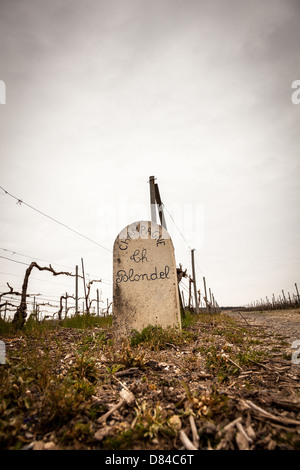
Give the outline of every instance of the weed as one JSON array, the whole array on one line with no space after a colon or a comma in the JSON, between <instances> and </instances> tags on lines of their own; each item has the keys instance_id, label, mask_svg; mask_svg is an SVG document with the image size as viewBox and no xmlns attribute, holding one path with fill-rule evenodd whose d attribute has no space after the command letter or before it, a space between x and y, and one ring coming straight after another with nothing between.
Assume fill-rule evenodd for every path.
<instances>
[{"instance_id":1,"label":"weed","mask_svg":"<svg viewBox=\"0 0 300 470\"><path fill-rule=\"evenodd\" d=\"M246 350L238 352L236 356L236 357L238 361L241 366L249 366L253 365L253 362L260 362L262 358L266 356L266 353L262 351L257 351L250 349L246 349Z\"/></svg>"},{"instance_id":2,"label":"weed","mask_svg":"<svg viewBox=\"0 0 300 470\"><path fill-rule=\"evenodd\" d=\"M108 450L121 450L132 449L136 439L134 431L131 429L127 429L123 430L121 429L112 437L106 437L103 442L103 449Z\"/></svg>"},{"instance_id":3,"label":"weed","mask_svg":"<svg viewBox=\"0 0 300 470\"><path fill-rule=\"evenodd\" d=\"M239 368L228 360L228 355L224 352L218 351L215 346L212 346L208 348L203 347L199 349L206 355L206 367L211 370L213 370L216 374L219 382L225 382L229 380L230 376L237 375L239 374Z\"/></svg>"},{"instance_id":4,"label":"weed","mask_svg":"<svg viewBox=\"0 0 300 470\"><path fill-rule=\"evenodd\" d=\"M241 331L226 331L224 335L228 342L235 344L242 344L244 341L244 337L245 339L244 333Z\"/></svg>"},{"instance_id":5,"label":"weed","mask_svg":"<svg viewBox=\"0 0 300 470\"><path fill-rule=\"evenodd\" d=\"M216 388L212 386L212 391L203 393L197 391L192 394L188 386L185 382L182 382L187 398L189 406L188 405L188 410L183 412L184 415L188 414L192 411L196 417L201 418L199 417L210 419L221 413L227 412L228 402L228 398L226 395L220 394Z\"/></svg>"},{"instance_id":6,"label":"weed","mask_svg":"<svg viewBox=\"0 0 300 470\"><path fill-rule=\"evenodd\" d=\"M136 346L141 343L145 343L149 349L154 350L160 350L175 346L181 346L192 339L194 337L191 333L174 328L169 328L163 329L162 327L149 325L140 332L134 330L130 341L131 346Z\"/></svg>"},{"instance_id":7,"label":"weed","mask_svg":"<svg viewBox=\"0 0 300 470\"><path fill-rule=\"evenodd\" d=\"M134 367L138 367L143 368L145 361L145 352L135 349L133 350L129 341L124 341L119 349L116 345L107 346L104 350L105 355L109 361L112 365L109 369L116 371L119 366L121 366L129 368Z\"/></svg>"},{"instance_id":8,"label":"weed","mask_svg":"<svg viewBox=\"0 0 300 470\"><path fill-rule=\"evenodd\" d=\"M18 437L23 421L24 411L26 408L24 402L21 398L22 380L18 380L17 378L11 376L7 367L7 366L0 368L0 381L1 385L0 394L0 447L5 449L4 444L9 445L16 445L16 439L18 442Z\"/></svg>"},{"instance_id":9,"label":"weed","mask_svg":"<svg viewBox=\"0 0 300 470\"><path fill-rule=\"evenodd\" d=\"M85 379L92 383L96 381L98 377L98 373L96 365L96 361L91 357L87 357L83 354L76 356L76 359L70 371L70 373L74 380L80 381Z\"/></svg>"},{"instance_id":10,"label":"weed","mask_svg":"<svg viewBox=\"0 0 300 470\"><path fill-rule=\"evenodd\" d=\"M52 429L65 423L83 410L85 401L91 397L94 394L95 388L89 381L84 379L78 380L73 380L69 377L67 377L62 381L52 379L45 394L42 406L43 424L46 428Z\"/></svg>"},{"instance_id":11,"label":"weed","mask_svg":"<svg viewBox=\"0 0 300 470\"><path fill-rule=\"evenodd\" d=\"M167 436L175 436L175 430L171 420L169 420L167 411L161 408L160 404L156 404L154 408L144 400L142 403L137 405L135 409L136 415L134 429L137 433L140 438L147 439L147 438L152 439L156 438L158 435Z\"/></svg>"},{"instance_id":12,"label":"weed","mask_svg":"<svg viewBox=\"0 0 300 470\"><path fill-rule=\"evenodd\" d=\"M72 445L72 449L78 447L78 443L83 442L81 441L88 442L93 438L93 427L91 422L85 422L84 419L79 420L72 420L62 434L60 438L60 443L64 445L71 443Z\"/></svg>"},{"instance_id":13,"label":"weed","mask_svg":"<svg viewBox=\"0 0 300 470\"><path fill-rule=\"evenodd\" d=\"M174 419L174 415L168 416L168 412L159 405L159 403L155 404L144 401L135 407L135 417L130 429L122 423L118 425L114 436L106 438L103 443L103 449L117 450L132 449L135 443L139 441L151 441L156 438L171 437L171 438L175 437L180 426L180 419L176 416L177 419Z\"/></svg>"},{"instance_id":14,"label":"weed","mask_svg":"<svg viewBox=\"0 0 300 470\"><path fill-rule=\"evenodd\" d=\"M1 318L0 319L0 335L7 336L9 336L15 333L15 331L13 327L11 322L7 322Z\"/></svg>"},{"instance_id":15,"label":"weed","mask_svg":"<svg viewBox=\"0 0 300 470\"><path fill-rule=\"evenodd\" d=\"M181 320L182 325L182 329L185 330L190 326L198 322L199 318L197 315L188 311L182 316L182 322Z\"/></svg>"},{"instance_id":16,"label":"weed","mask_svg":"<svg viewBox=\"0 0 300 470\"><path fill-rule=\"evenodd\" d=\"M292 354L290 353L284 352L282 358L283 356L283 359L291 361L292 359Z\"/></svg>"},{"instance_id":17,"label":"weed","mask_svg":"<svg viewBox=\"0 0 300 470\"><path fill-rule=\"evenodd\" d=\"M110 367L106 366L106 371L111 375L113 375L121 369L124 369L124 365L120 364L114 364Z\"/></svg>"},{"instance_id":18,"label":"weed","mask_svg":"<svg viewBox=\"0 0 300 470\"><path fill-rule=\"evenodd\" d=\"M256 345L263 344L261 343L263 342L258 339L249 339L248 342L250 344Z\"/></svg>"}]
</instances>

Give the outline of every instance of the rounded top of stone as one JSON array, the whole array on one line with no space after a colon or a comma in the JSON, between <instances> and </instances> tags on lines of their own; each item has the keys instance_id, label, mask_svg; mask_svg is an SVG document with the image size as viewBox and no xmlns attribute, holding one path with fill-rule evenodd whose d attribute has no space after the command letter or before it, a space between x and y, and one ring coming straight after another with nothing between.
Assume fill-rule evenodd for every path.
<instances>
[{"instance_id":1,"label":"rounded top of stone","mask_svg":"<svg viewBox=\"0 0 300 470\"><path fill-rule=\"evenodd\" d=\"M157 223L149 221L137 221L128 225L123 229L121 231L115 240L122 239L165 239L169 239L171 238L167 230L163 227Z\"/></svg>"}]
</instances>

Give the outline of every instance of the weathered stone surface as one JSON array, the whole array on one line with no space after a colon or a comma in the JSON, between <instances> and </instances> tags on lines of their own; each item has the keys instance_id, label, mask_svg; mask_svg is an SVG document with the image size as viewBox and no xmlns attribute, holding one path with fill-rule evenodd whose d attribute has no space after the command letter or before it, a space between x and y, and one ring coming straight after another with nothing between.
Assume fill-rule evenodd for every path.
<instances>
[{"instance_id":1,"label":"weathered stone surface","mask_svg":"<svg viewBox=\"0 0 300 470\"><path fill-rule=\"evenodd\" d=\"M118 236L115 241L113 251L113 320L114 332L116 336L130 335L133 329L139 331L149 325L156 325L165 328L169 326L181 328L180 308L178 292L178 287L173 243L167 231L158 224L147 221L140 221L127 226Z\"/></svg>"},{"instance_id":2,"label":"weathered stone surface","mask_svg":"<svg viewBox=\"0 0 300 470\"><path fill-rule=\"evenodd\" d=\"M6 358L6 347L4 341L0 340L0 364L5 364Z\"/></svg>"}]
</instances>

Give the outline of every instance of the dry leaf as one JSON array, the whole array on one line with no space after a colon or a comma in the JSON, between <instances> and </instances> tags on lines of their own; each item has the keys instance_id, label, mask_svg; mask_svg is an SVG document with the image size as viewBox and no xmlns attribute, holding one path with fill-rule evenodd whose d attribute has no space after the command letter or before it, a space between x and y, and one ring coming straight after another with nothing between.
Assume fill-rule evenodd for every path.
<instances>
[{"instance_id":1,"label":"dry leaf","mask_svg":"<svg viewBox=\"0 0 300 470\"><path fill-rule=\"evenodd\" d=\"M172 415L169 419L169 424L176 430L182 429L181 428L182 424L180 419L179 416L176 415Z\"/></svg>"}]
</instances>

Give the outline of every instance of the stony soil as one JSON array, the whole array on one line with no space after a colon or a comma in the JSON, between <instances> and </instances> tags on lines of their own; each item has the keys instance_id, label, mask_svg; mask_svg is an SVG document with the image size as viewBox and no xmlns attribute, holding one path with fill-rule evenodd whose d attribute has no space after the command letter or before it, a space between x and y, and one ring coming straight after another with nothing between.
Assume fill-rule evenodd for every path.
<instances>
[{"instance_id":1,"label":"stony soil","mask_svg":"<svg viewBox=\"0 0 300 470\"><path fill-rule=\"evenodd\" d=\"M229 315L238 319L242 318L241 315L245 318L248 323L257 327L261 327L266 330L266 332L278 334L287 339L291 343L295 340L300 340L300 309L291 309L289 310L270 310L266 311L236 312L230 312Z\"/></svg>"},{"instance_id":2,"label":"stony soil","mask_svg":"<svg viewBox=\"0 0 300 470\"><path fill-rule=\"evenodd\" d=\"M156 332L131 344L114 345L111 327L86 329L60 328L1 338L7 344L7 364L0 366L0 449L54 449L173 450L196 449L231 450L291 450L300 448L300 365L292 362L292 342L300 338L299 324L300 310L272 312L225 312L219 315L201 315L180 334L161 335Z\"/></svg>"}]
</instances>

